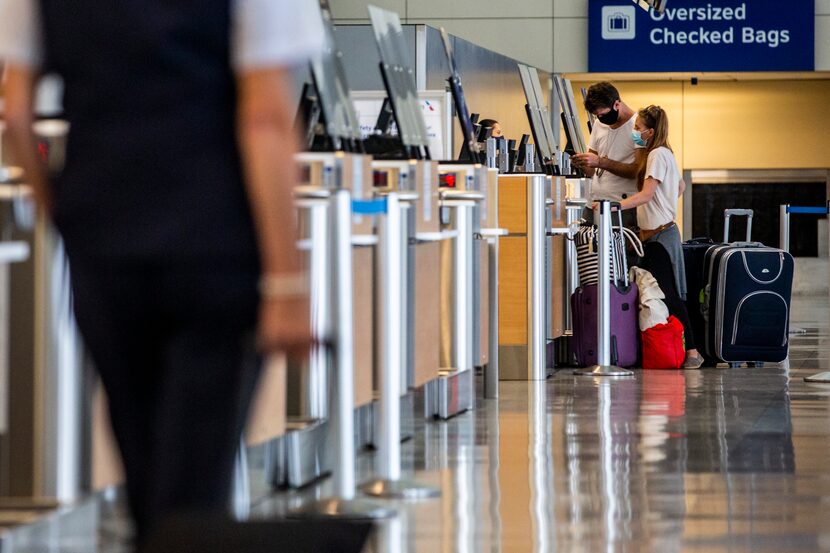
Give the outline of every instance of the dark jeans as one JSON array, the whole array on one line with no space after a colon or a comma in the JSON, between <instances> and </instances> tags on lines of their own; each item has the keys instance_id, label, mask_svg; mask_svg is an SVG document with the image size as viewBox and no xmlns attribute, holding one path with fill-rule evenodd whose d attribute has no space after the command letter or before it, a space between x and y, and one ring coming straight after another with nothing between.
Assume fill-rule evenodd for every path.
<instances>
[{"instance_id":1,"label":"dark jeans","mask_svg":"<svg viewBox=\"0 0 830 553\"><path fill-rule=\"evenodd\" d=\"M674 268L669 255L665 248L659 243L654 241L650 241L643 244L644 248L644 257L640 266L652 273L666 297L664 301L670 314L676 317L683 324L686 346L686 350L696 349L695 340L690 319L684 302L679 296L675 282Z\"/></svg>"},{"instance_id":2,"label":"dark jeans","mask_svg":"<svg viewBox=\"0 0 830 553\"><path fill-rule=\"evenodd\" d=\"M128 498L140 542L151 529L170 514L182 512L227 513L235 456L260 367L252 342L257 318L257 268L239 264L204 262L135 263L72 255L69 251L76 318L108 396L111 421L125 469Z\"/></svg>"}]
</instances>

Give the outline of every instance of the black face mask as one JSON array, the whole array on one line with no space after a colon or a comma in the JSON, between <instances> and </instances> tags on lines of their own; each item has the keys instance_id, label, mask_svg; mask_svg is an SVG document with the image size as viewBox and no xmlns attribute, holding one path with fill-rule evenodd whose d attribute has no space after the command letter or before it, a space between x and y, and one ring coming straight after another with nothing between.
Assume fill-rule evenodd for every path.
<instances>
[{"instance_id":1,"label":"black face mask","mask_svg":"<svg viewBox=\"0 0 830 553\"><path fill-rule=\"evenodd\" d=\"M598 120L602 123L606 125L614 125L619 119L619 110L617 110L612 107L610 111L602 116L598 117Z\"/></svg>"}]
</instances>

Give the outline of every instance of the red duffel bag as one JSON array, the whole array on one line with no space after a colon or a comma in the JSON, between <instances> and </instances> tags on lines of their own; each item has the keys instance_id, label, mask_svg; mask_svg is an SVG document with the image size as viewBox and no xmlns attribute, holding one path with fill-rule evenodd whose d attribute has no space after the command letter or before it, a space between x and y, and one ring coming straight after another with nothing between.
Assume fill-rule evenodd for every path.
<instances>
[{"instance_id":1,"label":"red duffel bag","mask_svg":"<svg viewBox=\"0 0 830 553\"><path fill-rule=\"evenodd\" d=\"M682 367L685 360L684 330L681 322L675 316L670 316L666 324L660 324L641 332L643 369L678 369Z\"/></svg>"}]
</instances>

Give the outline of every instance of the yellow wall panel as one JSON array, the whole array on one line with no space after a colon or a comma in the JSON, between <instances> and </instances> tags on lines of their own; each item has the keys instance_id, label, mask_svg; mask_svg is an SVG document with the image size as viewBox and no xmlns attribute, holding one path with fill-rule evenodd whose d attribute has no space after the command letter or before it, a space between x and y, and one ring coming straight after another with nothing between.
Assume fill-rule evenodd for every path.
<instances>
[{"instance_id":1,"label":"yellow wall panel","mask_svg":"<svg viewBox=\"0 0 830 553\"><path fill-rule=\"evenodd\" d=\"M694 169L798 169L825 168L830 166L830 110L830 81L766 81L762 82L701 82L698 86L685 85L686 167Z\"/></svg>"}]
</instances>

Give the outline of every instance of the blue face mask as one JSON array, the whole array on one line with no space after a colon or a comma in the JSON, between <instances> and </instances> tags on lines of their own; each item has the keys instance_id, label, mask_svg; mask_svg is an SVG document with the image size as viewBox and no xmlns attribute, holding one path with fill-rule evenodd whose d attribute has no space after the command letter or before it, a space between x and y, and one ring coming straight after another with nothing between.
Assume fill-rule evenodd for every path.
<instances>
[{"instance_id":1,"label":"blue face mask","mask_svg":"<svg viewBox=\"0 0 830 553\"><path fill-rule=\"evenodd\" d=\"M632 138L634 142L637 146L645 147L647 144L646 140L643 139L640 131L634 130L632 133Z\"/></svg>"}]
</instances>

